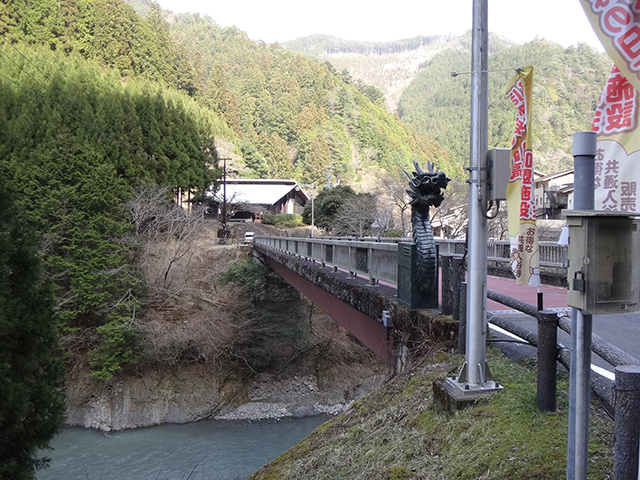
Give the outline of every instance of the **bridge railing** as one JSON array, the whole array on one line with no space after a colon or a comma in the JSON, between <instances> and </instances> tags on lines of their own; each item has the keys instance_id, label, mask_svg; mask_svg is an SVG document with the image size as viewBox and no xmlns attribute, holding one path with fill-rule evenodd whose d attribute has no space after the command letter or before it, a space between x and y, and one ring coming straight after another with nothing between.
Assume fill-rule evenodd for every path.
<instances>
[{"instance_id":1,"label":"bridge railing","mask_svg":"<svg viewBox=\"0 0 640 480\"><path fill-rule=\"evenodd\" d=\"M344 237L255 237L254 243L266 246L311 260L346 270L352 275L363 274L371 277L371 283L380 280L397 284L397 242L412 242L412 238ZM553 242L539 242L540 262L541 267L565 270L567 247ZM487 260L504 264L509 262L510 245L508 241L489 240ZM465 240L437 239L440 255L463 255L466 248Z\"/></svg>"},{"instance_id":2,"label":"bridge railing","mask_svg":"<svg viewBox=\"0 0 640 480\"><path fill-rule=\"evenodd\" d=\"M254 237L254 244L268 247L319 263L323 266L330 265L336 270L341 269L346 270L352 277L361 274L369 277L371 285L381 280L396 285L398 264L397 259L397 243L370 241L352 241L344 238L340 239L323 237L318 238L304 237Z\"/></svg>"}]
</instances>

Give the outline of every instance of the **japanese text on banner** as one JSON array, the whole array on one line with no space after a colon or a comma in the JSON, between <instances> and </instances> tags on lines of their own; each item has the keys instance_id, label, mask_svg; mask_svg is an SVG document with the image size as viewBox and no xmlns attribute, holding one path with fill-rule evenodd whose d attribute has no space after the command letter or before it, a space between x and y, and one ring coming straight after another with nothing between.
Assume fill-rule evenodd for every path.
<instances>
[{"instance_id":1,"label":"japanese text on banner","mask_svg":"<svg viewBox=\"0 0 640 480\"><path fill-rule=\"evenodd\" d=\"M533 68L530 66L519 70L507 86L507 94L516 107L516 119L511 150L511 172L507 192L508 217L511 248L511 267L518 284L526 284L536 286L540 286L539 265L539 254L536 222L533 156L530 139L530 118L532 79Z\"/></svg>"},{"instance_id":2,"label":"japanese text on banner","mask_svg":"<svg viewBox=\"0 0 640 480\"><path fill-rule=\"evenodd\" d=\"M606 51L608 55L619 69L623 76L634 86L636 90L640 89L640 5L637 1L623 0L580 0L584 10L595 32Z\"/></svg>"},{"instance_id":3,"label":"japanese text on banner","mask_svg":"<svg viewBox=\"0 0 640 480\"><path fill-rule=\"evenodd\" d=\"M592 131L597 133L598 139L595 163L595 209L600 210L631 212L639 212L637 188L640 179L640 142L635 134L638 122L638 92L624 76L618 67L614 65L606 84L592 124Z\"/></svg>"}]
</instances>

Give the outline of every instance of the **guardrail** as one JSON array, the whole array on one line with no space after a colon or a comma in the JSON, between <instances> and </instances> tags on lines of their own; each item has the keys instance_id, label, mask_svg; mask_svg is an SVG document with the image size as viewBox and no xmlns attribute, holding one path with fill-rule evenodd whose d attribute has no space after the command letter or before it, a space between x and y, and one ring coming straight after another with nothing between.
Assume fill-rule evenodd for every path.
<instances>
[{"instance_id":1,"label":"guardrail","mask_svg":"<svg viewBox=\"0 0 640 480\"><path fill-rule=\"evenodd\" d=\"M344 239L287 237L254 237L254 244L268 247L319 263L324 267L328 264L333 266L334 270L341 269L348 271L351 278L361 274L369 277L369 283L373 285L380 281L397 284L398 263L397 258L397 244L393 243L373 241L353 241Z\"/></svg>"},{"instance_id":2,"label":"guardrail","mask_svg":"<svg viewBox=\"0 0 640 480\"><path fill-rule=\"evenodd\" d=\"M255 237L254 243L272 248L318 262L346 270L353 276L360 274L369 276L372 285L379 279L397 285L397 242L412 242L412 238L367 237L363 238L351 237ZM539 246L541 267L565 270L567 247L553 242L540 242ZM509 262L510 245L508 241L497 241L489 240L487 260L504 264ZM464 255L466 248L465 240L436 239L440 255Z\"/></svg>"}]
</instances>

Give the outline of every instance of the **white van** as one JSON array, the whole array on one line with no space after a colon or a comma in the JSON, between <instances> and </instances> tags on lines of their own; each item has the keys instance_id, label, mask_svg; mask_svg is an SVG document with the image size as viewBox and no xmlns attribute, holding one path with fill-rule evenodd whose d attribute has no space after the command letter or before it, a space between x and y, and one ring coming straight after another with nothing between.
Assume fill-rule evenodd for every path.
<instances>
[{"instance_id":1,"label":"white van","mask_svg":"<svg viewBox=\"0 0 640 480\"><path fill-rule=\"evenodd\" d=\"M254 238L255 234L254 232L246 232L244 235L244 242L245 244L250 243L252 243Z\"/></svg>"}]
</instances>

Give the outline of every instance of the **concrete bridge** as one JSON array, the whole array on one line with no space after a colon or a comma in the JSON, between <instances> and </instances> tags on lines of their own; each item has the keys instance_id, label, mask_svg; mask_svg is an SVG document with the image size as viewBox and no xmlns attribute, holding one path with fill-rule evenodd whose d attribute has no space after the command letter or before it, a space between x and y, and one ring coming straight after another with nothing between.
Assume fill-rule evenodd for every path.
<instances>
[{"instance_id":1,"label":"concrete bridge","mask_svg":"<svg viewBox=\"0 0 640 480\"><path fill-rule=\"evenodd\" d=\"M439 310L422 310L412 309L398 301L398 242L411 242L411 239L380 239L370 238L359 240L334 237L255 237L253 244L253 254L333 318L398 372L402 371L407 358L407 344L422 338L445 340L454 340L457 332L457 322L441 315ZM555 243L541 244L541 265L562 270L566 252ZM508 262L509 242L489 242L488 260L494 262ZM464 241L438 240L440 255L462 255L465 250Z\"/></svg>"}]
</instances>

